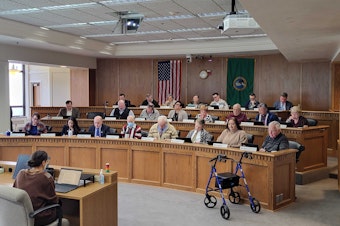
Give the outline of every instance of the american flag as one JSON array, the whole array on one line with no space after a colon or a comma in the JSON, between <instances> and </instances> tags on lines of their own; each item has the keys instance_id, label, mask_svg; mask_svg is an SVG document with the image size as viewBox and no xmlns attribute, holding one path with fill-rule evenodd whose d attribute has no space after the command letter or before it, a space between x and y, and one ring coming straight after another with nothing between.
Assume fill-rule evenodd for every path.
<instances>
[{"instance_id":1,"label":"american flag","mask_svg":"<svg viewBox=\"0 0 340 226\"><path fill-rule=\"evenodd\" d=\"M179 100L180 99L181 77L181 61L179 60L169 60L171 61L166 61L158 62L158 97L159 103L161 106L164 102L165 104L166 99L169 94L173 95L173 96L175 100Z\"/></svg>"}]
</instances>

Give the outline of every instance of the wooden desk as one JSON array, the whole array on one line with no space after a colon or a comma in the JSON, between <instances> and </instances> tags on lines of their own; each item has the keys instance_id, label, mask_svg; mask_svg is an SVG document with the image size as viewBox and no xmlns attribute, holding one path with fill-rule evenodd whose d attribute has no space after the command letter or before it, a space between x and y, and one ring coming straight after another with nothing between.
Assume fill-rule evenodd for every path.
<instances>
[{"instance_id":1,"label":"wooden desk","mask_svg":"<svg viewBox=\"0 0 340 226\"><path fill-rule=\"evenodd\" d=\"M97 182L88 184L84 187L80 187L67 193L57 193L58 197L61 198L63 204L62 209L63 209L64 217L70 221L70 225L90 226L97 225L111 225L118 226L117 201L117 172L113 172L105 173L105 183L103 186ZM0 184L5 184L11 186L13 185L12 173L7 172L0 175ZM82 169L84 173L89 173L98 174L99 170L87 169ZM0 165L6 168L5 163L0 161ZM57 175L59 166L53 166L56 170Z\"/></svg>"},{"instance_id":2,"label":"wooden desk","mask_svg":"<svg viewBox=\"0 0 340 226\"><path fill-rule=\"evenodd\" d=\"M144 184L204 193L210 170L208 161L219 153L224 154L235 159L240 159L242 151L235 149L222 149L207 145L193 144L180 144L163 141L150 142L141 140L127 139L87 138L51 137L8 137L2 136L0 140L0 159L6 161L16 161L18 154L31 153L38 149L47 151L51 157L51 164L62 165L82 168L86 167L98 169L104 167L106 162L110 163L110 169L119 172L119 180L127 182ZM253 160L245 159L243 163L243 168L252 194L260 201L263 208L275 210L287 205L295 200L295 150L285 150L274 153L253 153ZM234 164L229 162L219 164L217 169L221 172L232 172L235 168ZM247 194L243 188L237 188L241 193L241 197L247 202ZM276 196L282 196L283 200L277 200Z\"/></svg>"},{"instance_id":3,"label":"wooden desk","mask_svg":"<svg viewBox=\"0 0 340 226\"><path fill-rule=\"evenodd\" d=\"M329 126L312 126L314 127L302 128L286 128L282 129L282 133L286 135L289 140L297 141L305 146L305 150L301 156L297 166L297 171L302 172L327 166L328 131ZM246 132L254 135L254 143L261 146L268 133L267 127L261 126L241 126ZM171 122L180 133L180 137L185 137L194 127L194 123ZM213 134L215 141L225 128L226 125L207 123L204 128ZM53 131L61 131L63 125L66 124L66 120L42 120L44 123L53 127ZM106 120L104 123L120 132L122 127L127 122L124 120ZM93 123L93 121L89 119L79 119L78 123L81 128L89 128ZM136 123L144 129L142 130L148 131L155 121L141 121Z\"/></svg>"},{"instance_id":4,"label":"wooden desk","mask_svg":"<svg viewBox=\"0 0 340 226\"><path fill-rule=\"evenodd\" d=\"M330 150L332 155L336 157L338 148L337 141L339 138L339 112L321 111L302 111L301 115L307 118L310 118L318 120L318 125L329 125L328 147ZM31 107L31 112L39 112L42 118L48 115L52 116L56 116L59 111L60 107ZM104 108L104 106L91 106L87 107L79 107L81 114L81 118L86 118L86 113L91 111L96 112L105 112L108 116L112 110L112 107ZM215 109L209 111L209 114L217 116L222 120L224 120L228 114L232 112L232 110L223 110ZM289 111L279 111L274 113L276 114L284 120L289 116ZM255 119L258 112L256 111L251 111L242 111L251 119ZM199 113L199 109L184 109L193 117ZM142 109L138 107L134 107L136 108L131 108L137 116L141 113ZM172 109L164 109L158 108L161 114L168 115L168 112Z\"/></svg>"}]
</instances>

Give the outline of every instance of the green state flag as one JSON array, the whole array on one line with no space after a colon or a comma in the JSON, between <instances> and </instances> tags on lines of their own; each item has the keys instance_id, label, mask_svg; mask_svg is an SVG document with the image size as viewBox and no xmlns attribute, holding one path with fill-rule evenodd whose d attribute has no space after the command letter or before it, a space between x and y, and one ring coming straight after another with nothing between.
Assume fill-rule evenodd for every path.
<instances>
[{"instance_id":1,"label":"green state flag","mask_svg":"<svg viewBox=\"0 0 340 226\"><path fill-rule=\"evenodd\" d=\"M249 98L249 94L253 92L254 74L254 59L238 58L228 58L227 79L227 103L232 106L236 103L242 104L241 106L245 104Z\"/></svg>"}]
</instances>

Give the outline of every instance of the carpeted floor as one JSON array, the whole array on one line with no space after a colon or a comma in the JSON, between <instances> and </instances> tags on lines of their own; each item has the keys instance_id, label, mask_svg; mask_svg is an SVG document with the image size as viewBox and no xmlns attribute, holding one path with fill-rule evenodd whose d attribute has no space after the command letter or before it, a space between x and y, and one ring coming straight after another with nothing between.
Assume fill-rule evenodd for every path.
<instances>
[{"instance_id":1,"label":"carpeted floor","mask_svg":"<svg viewBox=\"0 0 340 226\"><path fill-rule=\"evenodd\" d=\"M195 193L142 185L125 183L119 183L118 188L118 220L119 226L130 226L134 225L143 226L199 226L207 225L220 226L231 225L235 226L242 225L261 226L265 225L286 226L291 226L295 225L302 226L331 226L340 225L340 193L338 190L337 180L333 179L326 179L305 185L296 185L296 194L297 198L296 202L286 207L275 212L269 211L264 209L258 214L253 213L248 205L239 205L231 204L228 200L227 204L230 210L230 219L226 220L221 217L220 212L221 198L214 209L209 209L203 204L204 195Z\"/></svg>"}]
</instances>

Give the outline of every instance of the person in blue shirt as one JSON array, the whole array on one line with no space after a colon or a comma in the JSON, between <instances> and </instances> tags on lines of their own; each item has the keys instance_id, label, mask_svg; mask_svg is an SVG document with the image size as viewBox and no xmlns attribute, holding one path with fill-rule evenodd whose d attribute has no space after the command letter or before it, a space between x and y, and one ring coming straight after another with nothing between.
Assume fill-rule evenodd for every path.
<instances>
[{"instance_id":1,"label":"person in blue shirt","mask_svg":"<svg viewBox=\"0 0 340 226\"><path fill-rule=\"evenodd\" d=\"M40 121L40 114L36 112L32 114L31 122L28 122L23 129L23 133L24 132L29 135L39 135L42 133L47 133L47 129L45 125L41 122Z\"/></svg>"}]
</instances>

